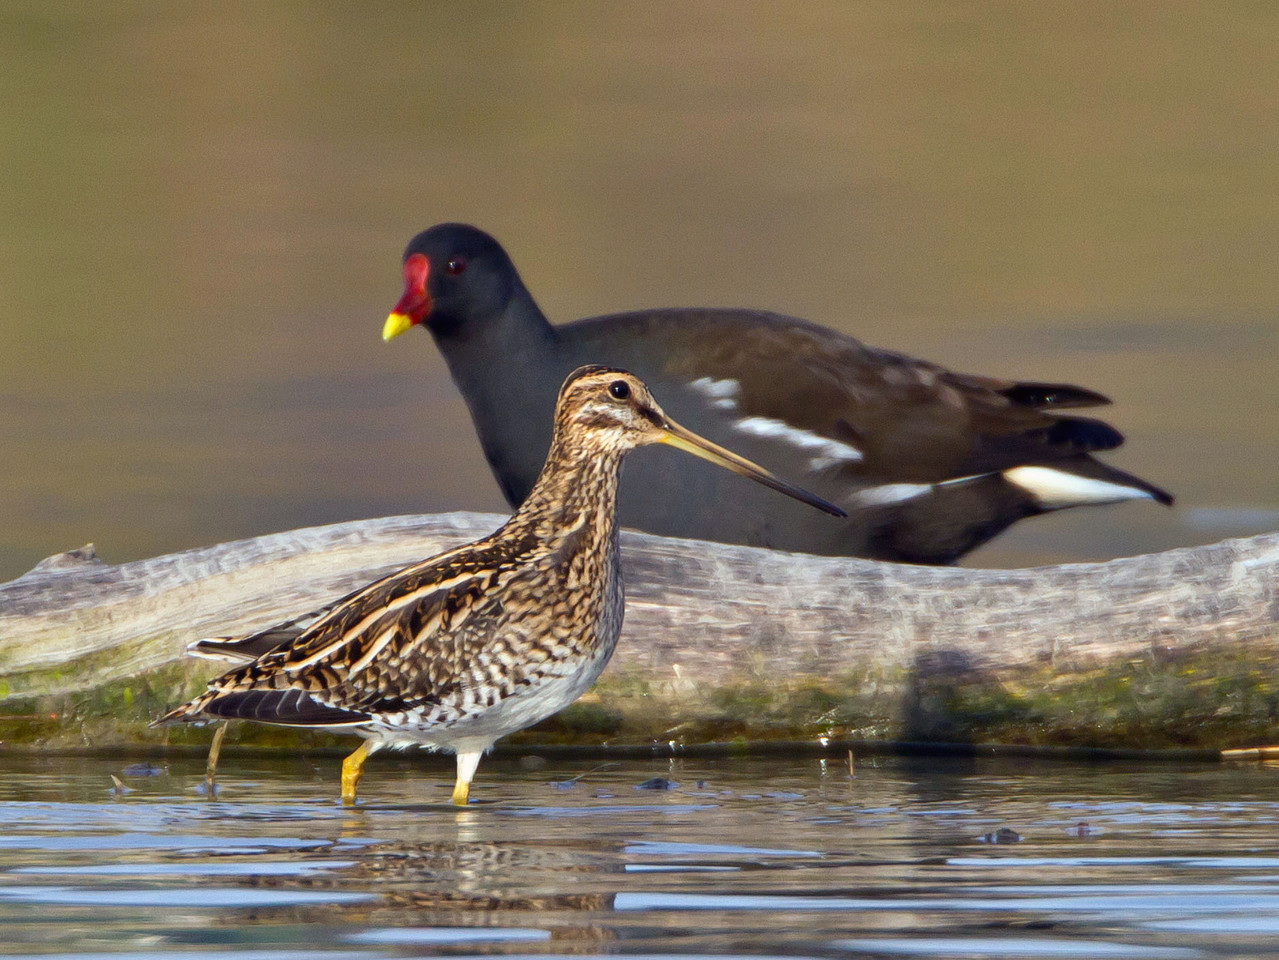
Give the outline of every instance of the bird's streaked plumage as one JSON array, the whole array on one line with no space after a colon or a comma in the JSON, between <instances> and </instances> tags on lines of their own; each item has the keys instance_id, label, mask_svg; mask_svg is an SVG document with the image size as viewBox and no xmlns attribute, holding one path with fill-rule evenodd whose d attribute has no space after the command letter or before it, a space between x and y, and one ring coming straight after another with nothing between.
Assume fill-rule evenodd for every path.
<instances>
[{"instance_id":1,"label":"bird's streaked plumage","mask_svg":"<svg viewBox=\"0 0 1279 960\"><path fill-rule=\"evenodd\" d=\"M454 802L465 803L478 759L498 738L528 726L568 705L592 685L613 652L622 623L623 595L617 545L616 494L623 455L638 445L665 443L696 454L838 516L841 511L686 430L667 417L640 380L623 371L591 365L572 373L561 388L555 414L554 442L538 482L514 516L491 536L420 562L354 592L323 609L245 638L196 641L193 653L240 664L211 682L207 692L161 718L157 723L230 718L350 731L366 739L343 766L343 798L353 802L365 759L380 747L419 744L456 752L459 764Z\"/></svg>"}]
</instances>

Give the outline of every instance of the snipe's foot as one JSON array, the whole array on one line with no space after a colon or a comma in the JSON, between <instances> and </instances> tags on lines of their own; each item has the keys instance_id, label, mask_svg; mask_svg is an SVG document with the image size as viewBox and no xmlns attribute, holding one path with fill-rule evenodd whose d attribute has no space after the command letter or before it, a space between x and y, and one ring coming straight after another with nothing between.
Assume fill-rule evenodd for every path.
<instances>
[{"instance_id":1,"label":"snipe's foot","mask_svg":"<svg viewBox=\"0 0 1279 960\"><path fill-rule=\"evenodd\" d=\"M371 752L368 741L364 741L359 747L344 759L342 766L341 782L342 794L342 800L345 805L354 805L359 784L362 778L364 765Z\"/></svg>"}]
</instances>

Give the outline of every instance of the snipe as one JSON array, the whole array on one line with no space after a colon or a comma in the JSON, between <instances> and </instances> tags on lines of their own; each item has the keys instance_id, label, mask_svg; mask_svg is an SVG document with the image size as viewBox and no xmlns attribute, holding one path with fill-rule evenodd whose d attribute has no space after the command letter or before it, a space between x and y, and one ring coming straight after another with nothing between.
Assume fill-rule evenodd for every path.
<instances>
[{"instance_id":1,"label":"snipe","mask_svg":"<svg viewBox=\"0 0 1279 960\"><path fill-rule=\"evenodd\" d=\"M839 509L685 429L664 414L641 379L618 369L590 365L571 373L559 392L550 451L538 480L512 519L489 537L418 563L361 589L317 614L234 641L198 641L194 653L247 662L210 682L208 692L163 716L157 723L235 718L356 733L365 742L342 763L342 797L353 803L366 758L378 749L416 744L456 752L458 767L453 802L464 805L480 757L498 738L531 725L570 704L593 684L614 651L623 617L623 589L618 555L616 495L624 454L638 446L661 443L684 450L838 516Z\"/></svg>"},{"instance_id":2,"label":"snipe","mask_svg":"<svg viewBox=\"0 0 1279 960\"><path fill-rule=\"evenodd\" d=\"M1101 421L1057 413L1061 410L1107 404L1107 398L1081 387L970 376L903 355L870 348L843 334L791 317L748 309L652 309L550 325L498 241L471 226L442 223L413 238L404 254L404 293L383 329L388 339L420 323L429 329L470 409L485 455L509 502L514 506L528 496L550 443L551 411L563 376L584 362L601 362L631 370L651 386L674 416L696 431L802 483L848 511L848 520L834 524L756 489L737 495L738 510L725 511L722 478L695 462L641 456L629 467L620 497L620 522L651 532L808 552L920 563L950 563L1022 518L1068 507L1141 499L1172 502L1166 491L1091 456L1122 444L1122 434ZM513 415L505 399L510 383L521 383L522 409Z\"/></svg>"}]
</instances>

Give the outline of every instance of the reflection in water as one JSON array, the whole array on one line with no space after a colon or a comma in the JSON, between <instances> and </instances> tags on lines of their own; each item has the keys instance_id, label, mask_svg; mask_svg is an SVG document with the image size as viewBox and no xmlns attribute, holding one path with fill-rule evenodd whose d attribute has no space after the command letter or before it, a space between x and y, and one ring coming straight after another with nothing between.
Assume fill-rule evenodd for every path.
<instances>
[{"instance_id":1,"label":"reflection in water","mask_svg":"<svg viewBox=\"0 0 1279 960\"><path fill-rule=\"evenodd\" d=\"M375 890L386 907L471 912L500 911L598 911L611 909L615 893L599 891L612 886L605 875L625 873L619 845L557 843L533 845L510 842L460 841L417 842L396 841L361 846L359 861L301 878L294 876L264 876L254 881L261 886L341 890L353 887ZM565 892L564 887L582 890Z\"/></svg>"},{"instance_id":2,"label":"reflection in water","mask_svg":"<svg viewBox=\"0 0 1279 960\"><path fill-rule=\"evenodd\" d=\"M287 960L299 946L342 954L381 949L430 949L570 954L829 955L831 951L1069 955L1069 944L1088 945L1082 956L1185 957L1265 953L1265 940L1279 925L1279 861L1269 847L1279 820L1275 789L1279 769L1260 766L1071 765L934 758L904 761L865 758L850 777L846 764L771 759L568 767L536 774L507 762L500 799L458 811L445 803L414 803L420 769L402 760L403 781L386 780L370 802L352 811L331 801L328 782L297 762L267 778L261 763L232 762L224 768L225 799L210 803L194 796L203 774L198 760L173 762L158 776L138 777L134 793L114 798L104 785L118 760L12 758L0 783L0 919L10 951L59 949L68 958L110 950L134 956L181 955L186 948L241 951L263 960ZM657 774L683 785L667 792L634 789ZM987 838L1014 833L1017 843L990 843ZM553 786L577 776L573 791Z\"/></svg>"}]
</instances>

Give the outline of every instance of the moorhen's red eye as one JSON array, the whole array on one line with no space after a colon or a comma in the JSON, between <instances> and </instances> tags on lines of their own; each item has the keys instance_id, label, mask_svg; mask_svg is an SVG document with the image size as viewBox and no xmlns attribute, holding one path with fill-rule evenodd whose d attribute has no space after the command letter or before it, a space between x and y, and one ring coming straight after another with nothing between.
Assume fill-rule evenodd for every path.
<instances>
[{"instance_id":1,"label":"moorhen's red eye","mask_svg":"<svg viewBox=\"0 0 1279 960\"><path fill-rule=\"evenodd\" d=\"M461 274L467 269L467 261L464 257L458 256L450 259L446 266L446 270L449 275L456 276Z\"/></svg>"},{"instance_id":2,"label":"moorhen's red eye","mask_svg":"<svg viewBox=\"0 0 1279 960\"><path fill-rule=\"evenodd\" d=\"M610 384L608 389L611 396L618 400L624 400L630 397L631 393L629 385L624 381L618 380Z\"/></svg>"}]
</instances>

